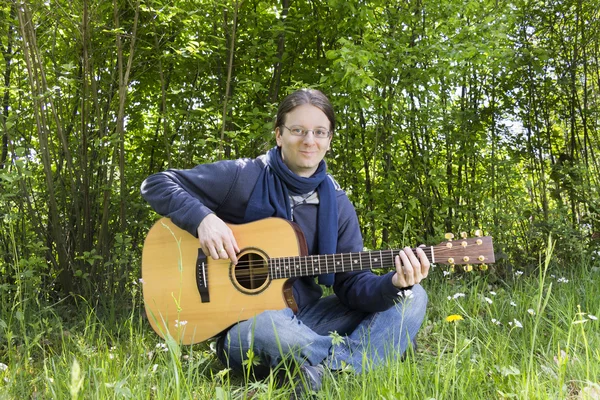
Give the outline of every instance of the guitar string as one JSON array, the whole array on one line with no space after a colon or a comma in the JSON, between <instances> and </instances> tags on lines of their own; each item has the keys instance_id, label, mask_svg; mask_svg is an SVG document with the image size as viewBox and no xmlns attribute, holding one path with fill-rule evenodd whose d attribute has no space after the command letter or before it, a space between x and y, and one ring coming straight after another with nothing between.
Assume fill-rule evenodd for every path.
<instances>
[{"instance_id":1,"label":"guitar string","mask_svg":"<svg viewBox=\"0 0 600 400\"><path fill-rule=\"evenodd\" d=\"M398 249L389 249L387 250L380 250L351 253L328 254L295 256L288 256L268 258L266 260L270 261L296 258L297 259L308 259L317 258L317 259L334 256L334 257L339 258L343 261L348 258L355 257L358 259L371 258L371 254L377 253L381 252L381 258L391 258L393 260L398 254L400 250ZM442 247L437 249L433 252L436 256L436 260L445 256L454 254L458 256L457 252L466 250L466 248L455 249ZM422 248L427 257L431 257L432 252L430 247ZM238 262L237 266L248 264L256 263L256 261L244 261ZM476 259L472 259L473 262L480 261ZM476 245L470 245L466 247L473 247Z\"/></svg>"},{"instance_id":2,"label":"guitar string","mask_svg":"<svg viewBox=\"0 0 600 400\"><path fill-rule=\"evenodd\" d=\"M365 252L319 255L275 257L266 259L266 263L254 261L241 261L235 266L243 268L252 264L263 264L251 270L240 270L235 274L242 277L253 275L257 279L269 276L278 277L292 277L317 275L325 273L346 272L353 270L364 270L372 268L372 259L371 255L380 251L365 251ZM322 266L316 270L314 274L309 274L310 269L309 260L320 259L327 256L336 256L343 264L340 272L338 266L332 266L333 272L328 272L329 268ZM388 264L388 268L392 268L395 257L400 250L394 249L392 250L381 250L380 256L376 262L381 265L375 268L386 268L382 265ZM457 252L456 248L439 247L434 249L438 259L445 254L449 253L453 254ZM352 256L356 256L353 261L359 260L362 264L363 259L367 257L368 266L356 266L354 268L343 265L347 261L352 260ZM290 265L288 265L292 259L296 259L300 261L299 274L295 274L294 271L289 269ZM483 262L475 258L469 262L462 260L456 260L455 264L459 265L468 263L475 264L479 264ZM423 252L430 258L432 251L431 246L423 248ZM279 269L274 260L280 260L283 264L283 268ZM464 247L457 249L464 251L467 247L473 247L476 245L468 245ZM269 272L258 272L265 269Z\"/></svg>"}]
</instances>

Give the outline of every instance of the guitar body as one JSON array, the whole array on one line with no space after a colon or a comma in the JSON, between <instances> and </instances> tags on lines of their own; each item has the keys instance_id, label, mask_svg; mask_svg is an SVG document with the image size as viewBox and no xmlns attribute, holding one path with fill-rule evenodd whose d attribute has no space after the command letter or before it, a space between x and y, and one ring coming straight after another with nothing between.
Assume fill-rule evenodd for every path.
<instances>
[{"instance_id":1,"label":"guitar body","mask_svg":"<svg viewBox=\"0 0 600 400\"><path fill-rule=\"evenodd\" d=\"M217 335L237 322L246 320L266 310L281 309L287 307L296 308L291 289L292 279L271 279L265 261L270 258L306 255L306 245L303 234L296 225L284 219L270 218L242 225L230 225L241 251L238 257L239 261L236 267L228 260L213 260L210 256L199 260L199 240L192 235L176 226L167 218L162 218L151 229L145 241L142 258L143 296L148 319L156 333L165 338L168 334L182 344L198 343ZM202 297L200 287L205 288Z\"/></svg>"}]
</instances>

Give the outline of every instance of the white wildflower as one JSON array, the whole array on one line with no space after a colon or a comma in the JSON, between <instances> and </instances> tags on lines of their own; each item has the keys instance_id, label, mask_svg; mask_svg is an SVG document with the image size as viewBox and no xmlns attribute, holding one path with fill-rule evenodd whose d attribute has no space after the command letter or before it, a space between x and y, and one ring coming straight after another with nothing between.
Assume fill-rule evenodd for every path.
<instances>
[{"instance_id":1,"label":"white wildflower","mask_svg":"<svg viewBox=\"0 0 600 400\"><path fill-rule=\"evenodd\" d=\"M524 272L519 270L520 271L516 271L514 275L518 277L519 276L523 275Z\"/></svg>"},{"instance_id":2,"label":"white wildflower","mask_svg":"<svg viewBox=\"0 0 600 400\"><path fill-rule=\"evenodd\" d=\"M161 349L161 350L166 352L167 350L168 352L168 348L166 344L164 343L158 343L156 346L156 348Z\"/></svg>"},{"instance_id":3,"label":"white wildflower","mask_svg":"<svg viewBox=\"0 0 600 400\"><path fill-rule=\"evenodd\" d=\"M152 373L155 373L158 367L158 364L154 364L152 368Z\"/></svg>"},{"instance_id":4,"label":"white wildflower","mask_svg":"<svg viewBox=\"0 0 600 400\"><path fill-rule=\"evenodd\" d=\"M484 300L488 302L490 304L494 303L493 302L490 298L486 297L484 297Z\"/></svg>"},{"instance_id":5,"label":"white wildflower","mask_svg":"<svg viewBox=\"0 0 600 400\"><path fill-rule=\"evenodd\" d=\"M491 322L497 325L501 325L501 322L498 320L494 318L493 317L491 321L493 321Z\"/></svg>"},{"instance_id":6,"label":"white wildflower","mask_svg":"<svg viewBox=\"0 0 600 400\"><path fill-rule=\"evenodd\" d=\"M445 270L444 269L443 274L444 277L451 274L451 272Z\"/></svg>"},{"instance_id":7,"label":"white wildflower","mask_svg":"<svg viewBox=\"0 0 600 400\"><path fill-rule=\"evenodd\" d=\"M519 328L523 328L523 326L521 322L515 319L513 320L515 325L515 326Z\"/></svg>"},{"instance_id":8,"label":"white wildflower","mask_svg":"<svg viewBox=\"0 0 600 400\"><path fill-rule=\"evenodd\" d=\"M558 278L557 282L562 283L568 283L569 281L569 280L563 277L559 278Z\"/></svg>"},{"instance_id":9,"label":"white wildflower","mask_svg":"<svg viewBox=\"0 0 600 400\"><path fill-rule=\"evenodd\" d=\"M184 326L189 322L187 321L183 321L175 320L175 325L173 326L177 327L175 328Z\"/></svg>"},{"instance_id":10,"label":"white wildflower","mask_svg":"<svg viewBox=\"0 0 600 400\"><path fill-rule=\"evenodd\" d=\"M459 293L461 292L457 293L456 293L452 296L448 296L448 300L452 300L453 299L455 300L459 298L467 296L463 293Z\"/></svg>"},{"instance_id":11,"label":"white wildflower","mask_svg":"<svg viewBox=\"0 0 600 400\"><path fill-rule=\"evenodd\" d=\"M489 293L494 296L495 296L498 294L494 291L490 291Z\"/></svg>"},{"instance_id":12,"label":"white wildflower","mask_svg":"<svg viewBox=\"0 0 600 400\"><path fill-rule=\"evenodd\" d=\"M530 308L530 309L527 310L527 312L531 315L535 315L535 311L534 310Z\"/></svg>"},{"instance_id":13,"label":"white wildflower","mask_svg":"<svg viewBox=\"0 0 600 400\"><path fill-rule=\"evenodd\" d=\"M587 317L591 320L598 320L598 317L595 316L591 314L588 314Z\"/></svg>"},{"instance_id":14,"label":"white wildflower","mask_svg":"<svg viewBox=\"0 0 600 400\"><path fill-rule=\"evenodd\" d=\"M0 363L0 371L5 371L9 368L8 367L6 364Z\"/></svg>"},{"instance_id":15,"label":"white wildflower","mask_svg":"<svg viewBox=\"0 0 600 400\"><path fill-rule=\"evenodd\" d=\"M513 301L511 301L510 304L511 306L515 307L518 305Z\"/></svg>"}]
</instances>

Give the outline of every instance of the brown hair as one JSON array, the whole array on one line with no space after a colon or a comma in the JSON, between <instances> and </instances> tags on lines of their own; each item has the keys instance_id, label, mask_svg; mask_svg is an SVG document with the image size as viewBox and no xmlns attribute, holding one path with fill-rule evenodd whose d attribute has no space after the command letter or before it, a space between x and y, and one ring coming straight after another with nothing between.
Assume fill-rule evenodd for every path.
<instances>
[{"instance_id":1,"label":"brown hair","mask_svg":"<svg viewBox=\"0 0 600 400\"><path fill-rule=\"evenodd\" d=\"M326 115L330 122L331 127L330 128L332 135L335 129L335 114L331 103L325 94L318 90L314 89L300 89L285 97L283 101L279 105L274 128L283 126L285 122L285 118L287 114L297 107L306 104L312 105L320 109Z\"/></svg>"}]
</instances>

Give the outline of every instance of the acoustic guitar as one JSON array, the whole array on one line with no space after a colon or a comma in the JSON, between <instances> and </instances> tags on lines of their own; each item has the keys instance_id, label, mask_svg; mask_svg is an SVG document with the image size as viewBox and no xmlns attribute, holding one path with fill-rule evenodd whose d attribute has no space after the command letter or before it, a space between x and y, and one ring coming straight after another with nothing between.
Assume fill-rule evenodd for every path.
<instances>
[{"instance_id":1,"label":"acoustic guitar","mask_svg":"<svg viewBox=\"0 0 600 400\"><path fill-rule=\"evenodd\" d=\"M281 218L269 218L241 225L229 225L241 250L238 256L238 264L234 265L228 260L215 260L203 254L197 238L176 226L168 218L161 218L150 230L145 241L142 258L142 274L143 294L147 316L155 332L165 339L168 335L184 345L201 342L217 335L236 323L250 318L263 311L291 307L296 313L297 309L292 290L292 284L295 278L322 274L393 267L393 260L400 250L379 250L354 253L319 255L307 255L307 248L304 236L296 224ZM484 264L495 262L491 237L478 237L452 240L433 246L423 248L432 263L454 265Z\"/></svg>"}]
</instances>

